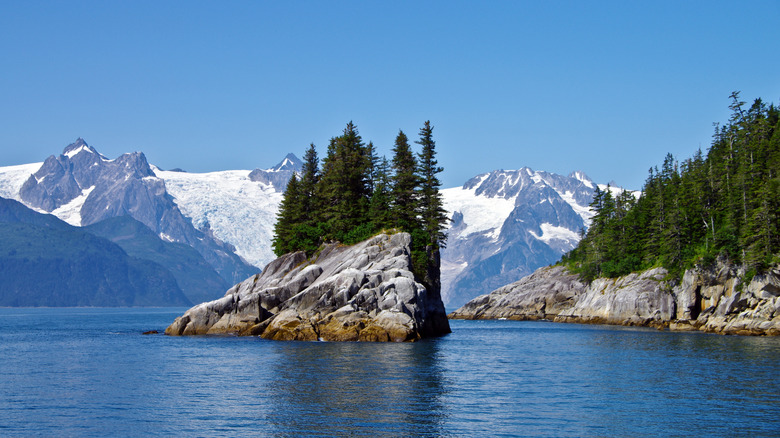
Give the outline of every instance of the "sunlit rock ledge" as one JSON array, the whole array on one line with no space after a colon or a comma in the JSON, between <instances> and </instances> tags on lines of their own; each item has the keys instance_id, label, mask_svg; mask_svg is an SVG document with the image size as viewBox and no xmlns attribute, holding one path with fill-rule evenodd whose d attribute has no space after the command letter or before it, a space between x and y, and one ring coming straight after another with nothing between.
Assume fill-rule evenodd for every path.
<instances>
[{"instance_id":1,"label":"sunlit rock ledge","mask_svg":"<svg viewBox=\"0 0 780 438\"><path fill-rule=\"evenodd\" d=\"M681 282L672 282L667 279L667 271L658 268L614 279L600 278L588 284L581 282L578 277L560 266L542 268L521 280L474 299L448 316L454 319L477 319L548 320L564 322L645 326L681 331L700 331L724 334L747 335L780 335L780 264L764 274L755 276L747 281L743 270L720 261L711 269L686 270Z\"/></svg>"},{"instance_id":2,"label":"sunlit rock ledge","mask_svg":"<svg viewBox=\"0 0 780 438\"><path fill-rule=\"evenodd\" d=\"M449 333L450 329L439 290L430 290L415 280L411 267L410 249L411 237L406 233L378 235L355 245L327 244L311 258L300 252L287 254L271 262L262 272L232 287L222 298L195 306L173 322L165 331L169 335L231 334L257 336L277 340L370 341L412 341Z\"/></svg>"}]
</instances>

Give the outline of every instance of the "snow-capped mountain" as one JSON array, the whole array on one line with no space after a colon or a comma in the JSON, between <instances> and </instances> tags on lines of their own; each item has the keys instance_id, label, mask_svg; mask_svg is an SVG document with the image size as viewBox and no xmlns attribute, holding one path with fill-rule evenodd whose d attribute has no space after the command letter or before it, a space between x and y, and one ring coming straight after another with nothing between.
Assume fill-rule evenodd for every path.
<instances>
[{"instance_id":1,"label":"snow-capped mountain","mask_svg":"<svg viewBox=\"0 0 780 438\"><path fill-rule=\"evenodd\" d=\"M163 240L188 244L199 250L210 263L227 258L233 260L221 269L230 284L244 279L275 258L271 248L272 232L283 191L293 172L300 172L303 163L291 153L270 169L234 170L205 173L190 173L182 171L166 171L148 164L143 153L137 152L123 155L113 160L104 157L82 139L78 139L58 156L50 156L45 162L14 166L0 167L0 196L17 200L38 211L51 213L72 225L86 226L114 216L130 215L157 233Z\"/></svg>"},{"instance_id":2,"label":"snow-capped mountain","mask_svg":"<svg viewBox=\"0 0 780 438\"><path fill-rule=\"evenodd\" d=\"M510 171L499 170L479 175L469 180L461 187L442 190L446 208L451 215L447 246L442 252L442 297L447 307L458 307L472 298L519 279L540 267L553 263L579 243L581 230L586 229L592 216L589 206L596 186L583 172L575 172L567 176L524 168Z\"/></svg>"},{"instance_id":3,"label":"snow-capped mountain","mask_svg":"<svg viewBox=\"0 0 780 438\"><path fill-rule=\"evenodd\" d=\"M184 243L196 249L211 266L231 285L258 271L257 267L251 266L234 253L235 247L216 238L207 227L196 229L190 220L183 215L172 197L166 190L165 182L154 174L143 153L139 152L124 154L113 160L104 157L81 138L66 147L60 156L49 156L19 187L24 171L31 171L35 165L6 167L0 186L6 192L17 187L19 192L9 194L11 198L20 200L26 205L39 211L53 214L71 224L78 226L87 226L110 218L127 215L144 224L162 239L172 242Z\"/></svg>"},{"instance_id":4,"label":"snow-capped mountain","mask_svg":"<svg viewBox=\"0 0 780 438\"><path fill-rule=\"evenodd\" d=\"M129 214L167 240L188 243L214 265L214 259L244 260L254 266L230 269L241 264L234 261L219 272L239 281L247 277L246 268L255 272L275 258L271 248L273 229L285 186L293 172L301 172L301 161L291 153L273 168L196 173L162 170L147 163L143 153L126 154L110 161L80 139L57 157L51 156L45 162L0 168L0 196L19 200L39 211L49 212L74 225L88 225L109 217ZM462 186L443 190L445 205L451 216L447 246L442 252L442 297L447 307L457 307L472 298L519 279L539 267L553 263L580 241L580 231L586 229L592 216L589 207L596 185L581 171L565 176L521 167L517 170L499 170L475 176Z\"/></svg>"},{"instance_id":5,"label":"snow-capped mountain","mask_svg":"<svg viewBox=\"0 0 780 438\"><path fill-rule=\"evenodd\" d=\"M256 169L249 173L249 179L254 182L259 182L271 185L279 192L284 192L287 184L291 177L294 171L297 173L301 171L303 164L294 154L289 153L282 161L272 168L268 169Z\"/></svg>"}]
</instances>

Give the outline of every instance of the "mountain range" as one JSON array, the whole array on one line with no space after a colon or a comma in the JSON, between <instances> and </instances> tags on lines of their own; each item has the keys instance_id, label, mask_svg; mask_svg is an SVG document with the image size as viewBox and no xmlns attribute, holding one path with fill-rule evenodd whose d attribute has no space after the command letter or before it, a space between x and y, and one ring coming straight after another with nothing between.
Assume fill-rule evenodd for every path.
<instances>
[{"instance_id":1,"label":"mountain range","mask_svg":"<svg viewBox=\"0 0 780 438\"><path fill-rule=\"evenodd\" d=\"M129 256L144 258L165 267L177 280L178 285L192 302L201 302L221 296L228 287L254 274L275 258L271 246L273 227L286 183L294 172L300 172L302 162L291 153L275 166L265 169L220 171L207 173L189 173L179 169L166 171L148 163L143 153L133 152L109 160L82 139L78 139L57 156L52 155L43 162L0 168L0 196L17 200L39 213L49 213L72 225L118 244ZM576 246L592 215L588 206L597 185L580 171L567 176L522 168L518 170L499 170L475 176L462 186L442 190L445 206L451 217L447 247L442 252L442 297L447 307L456 307L476 296L517 280L538 268L557 261L562 254Z\"/></svg>"},{"instance_id":2,"label":"mountain range","mask_svg":"<svg viewBox=\"0 0 780 438\"><path fill-rule=\"evenodd\" d=\"M478 175L466 182L462 187L443 190L444 205L451 215L447 246L442 252L442 295L447 307L458 307L473 298L515 281L541 267L556 262L563 254L576 246L583 231L587 229L592 213L588 208L597 185L581 172L574 172L566 176L524 168L517 170L498 170ZM607 185L600 185L601 189L606 189Z\"/></svg>"},{"instance_id":3,"label":"mountain range","mask_svg":"<svg viewBox=\"0 0 780 438\"><path fill-rule=\"evenodd\" d=\"M20 202L13 208L30 210L18 215L34 222L45 213L71 227L49 227L42 239L52 239L51 233L77 229L116 244L116 248L126 255L156 264L175 278L174 284L188 297L176 303L204 302L220 296L232 285L260 271L260 267L272 259L270 236L284 185L280 181L288 180L301 161L290 155L273 168L200 174L191 174L181 171L164 171L149 164L142 152L124 154L115 159L108 159L81 138L63 149L62 155L48 157L44 162L0 168L0 197ZM53 301L50 305L171 305L171 300L148 301L85 301L76 303ZM45 265L34 268L37 275L48 275L46 259L36 259ZM236 248L230 240L241 243L249 241L266 242ZM4 229L11 229L9 220L0 218ZM46 305L45 300L40 302L14 305ZM8 239L2 249L13 250ZM28 245L18 240L14 244ZM164 295L160 285L157 292ZM254 172L256 181L249 178Z\"/></svg>"}]
</instances>

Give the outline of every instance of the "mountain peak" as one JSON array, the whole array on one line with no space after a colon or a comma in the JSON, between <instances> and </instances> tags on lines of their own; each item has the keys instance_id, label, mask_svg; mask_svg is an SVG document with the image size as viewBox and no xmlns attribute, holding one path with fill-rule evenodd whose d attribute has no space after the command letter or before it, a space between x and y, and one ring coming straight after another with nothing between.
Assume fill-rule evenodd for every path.
<instances>
[{"instance_id":1,"label":"mountain peak","mask_svg":"<svg viewBox=\"0 0 780 438\"><path fill-rule=\"evenodd\" d=\"M92 147L87 144L80 136L75 142L68 145L63 151L62 155L72 158L83 151L86 151L90 153L98 154L96 150Z\"/></svg>"},{"instance_id":2,"label":"mountain peak","mask_svg":"<svg viewBox=\"0 0 780 438\"><path fill-rule=\"evenodd\" d=\"M288 153L282 161L272 168L270 170L277 172L280 171L295 171L297 172L301 170L303 164L301 160L296 156L292 153Z\"/></svg>"},{"instance_id":3,"label":"mountain peak","mask_svg":"<svg viewBox=\"0 0 780 438\"><path fill-rule=\"evenodd\" d=\"M583 172L578 170L573 172L569 175L570 178L574 178L580 181L581 182L586 186L593 188L595 187L592 180Z\"/></svg>"}]
</instances>

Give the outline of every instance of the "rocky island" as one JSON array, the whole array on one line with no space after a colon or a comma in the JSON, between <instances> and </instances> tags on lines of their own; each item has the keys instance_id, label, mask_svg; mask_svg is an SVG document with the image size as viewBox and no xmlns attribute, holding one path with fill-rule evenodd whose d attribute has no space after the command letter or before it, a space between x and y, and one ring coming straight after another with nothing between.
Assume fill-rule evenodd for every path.
<instances>
[{"instance_id":1,"label":"rocky island","mask_svg":"<svg viewBox=\"0 0 780 438\"><path fill-rule=\"evenodd\" d=\"M230 288L222 298L195 306L173 322L164 332L168 335L230 334L257 336L273 340L344 341L412 341L449 333L450 329L439 290L416 281L412 271L410 251L411 238L408 232L378 235L352 246L333 243L322 246L310 259L301 251L287 254L271 262L262 272Z\"/></svg>"},{"instance_id":2,"label":"rocky island","mask_svg":"<svg viewBox=\"0 0 780 438\"><path fill-rule=\"evenodd\" d=\"M645 326L684 331L698 330L711 333L746 335L780 335L780 264L764 274L747 277L745 270L721 261L712 267L686 270L681 281L669 281L666 269L657 268L612 279L599 277L587 285L563 266L545 267L518 281L476 298L449 315L452 319L498 319L531 320L545 319L557 322L594 323Z\"/></svg>"}]
</instances>

